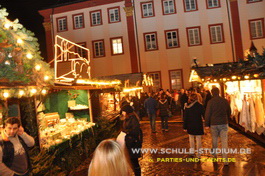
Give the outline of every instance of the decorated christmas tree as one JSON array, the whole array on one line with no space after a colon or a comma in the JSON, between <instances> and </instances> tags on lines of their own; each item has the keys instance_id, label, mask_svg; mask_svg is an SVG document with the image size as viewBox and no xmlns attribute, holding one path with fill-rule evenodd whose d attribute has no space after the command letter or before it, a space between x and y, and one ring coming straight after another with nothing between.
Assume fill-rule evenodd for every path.
<instances>
[{"instance_id":1,"label":"decorated christmas tree","mask_svg":"<svg viewBox=\"0 0 265 176\"><path fill-rule=\"evenodd\" d=\"M19 23L18 19L11 21L7 18L8 14L5 8L1 8L0 11L0 99L3 99L13 97L17 98L24 97L28 97L37 94L42 93L46 93L49 85L53 84L53 72L48 63L44 62L40 54L38 40L34 37L34 33L24 28L22 24Z\"/></svg>"}]
</instances>

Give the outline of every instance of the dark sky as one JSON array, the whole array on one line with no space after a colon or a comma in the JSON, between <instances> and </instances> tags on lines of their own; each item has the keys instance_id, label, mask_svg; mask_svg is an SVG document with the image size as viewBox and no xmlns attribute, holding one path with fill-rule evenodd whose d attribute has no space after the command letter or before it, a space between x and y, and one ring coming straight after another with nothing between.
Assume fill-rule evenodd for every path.
<instances>
[{"instance_id":1,"label":"dark sky","mask_svg":"<svg viewBox=\"0 0 265 176\"><path fill-rule=\"evenodd\" d=\"M45 34L43 26L42 27L43 20L42 16L38 13L38 10L46 8L56 4L63 3L71 1L72 0L0 0L0 4L1 6L0 8L6 8L9 14L8 18L13 21L17 18L22 25L27 29L35 33L35 36L38 38L42 57L46 58L46 57Z\"/></svg>"}]
</instances>

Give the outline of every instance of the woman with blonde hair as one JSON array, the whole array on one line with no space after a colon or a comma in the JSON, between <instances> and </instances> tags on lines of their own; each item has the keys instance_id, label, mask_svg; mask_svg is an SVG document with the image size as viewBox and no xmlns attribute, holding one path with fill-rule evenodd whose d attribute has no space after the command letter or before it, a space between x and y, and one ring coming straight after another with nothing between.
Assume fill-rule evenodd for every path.
<instances>
[{"instance_id":1,"label":"woman with blonde hair","mask_svg":"<svg viewBox=\"0 0 265 176\"><path fill-rule=\"evenodd\" d=\"M131 170L129 160L128 160L124 151L116 141L112 139L106 139L108 140L103 140L97 147L94 153L94 155L89 167L88 174L88 176L127 176L131 175Z\"/></svg>"},{"instance_id":2,"label":"woman with blonde hair","mask_svg":"<svg viewBox=\"0 0 265 176\"><path fill-rule=\"evenodd\" d=\"M189 135L190 149L193 151L195 151L195 138L196 140L196 150L199 150L202 146L201 138L204 133L203 122L204 112L204 108L202 104L198 102L198 97L196 93L192 93L189 97L188 103L190 104L186 105L185 104L184 117L184 121L183 125L184 131L188 133ZM200 153L197 153L197 157L199 158L201 157Z\"/></svg>"}]
</instances>

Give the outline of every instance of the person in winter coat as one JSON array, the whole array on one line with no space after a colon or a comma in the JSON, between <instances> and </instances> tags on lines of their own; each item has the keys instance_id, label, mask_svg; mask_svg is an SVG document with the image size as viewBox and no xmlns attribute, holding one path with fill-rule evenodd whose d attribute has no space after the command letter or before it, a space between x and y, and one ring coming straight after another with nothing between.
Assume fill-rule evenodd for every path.
<instances>
[{"instance_id":1,"label":"person in winter coat","mask_svg":"<svg viewBox=\"0 0 265 176\"><path fill-rule=\"evenodd\" d=\"M184 121L183 125L184 131L185 131L189 134L190 150L191 151L195 151L195 140L197 149L196 147L197 152L201 147L202 146L201 141L202 136L204 133L203 122L204 110L203 105L198 102L198 97L196 93L192 93L194 94L191 94L188 101L189 101L189 105L186 104L184 112ZM197 155L198 158L200 158L200 154L198 151Z\"/></svg>"},{"instance_id":2,"label":"person in winter coat","mask_svg":"<svg viewBox=\"0 0 265 176\"><path fill-rule=\"evenodd\" d=\"M169 104L167 99L166 98L166 94L162 94L160 100L158 102L158 116L160 116L161 120L162 131L168 131L168 122L169 112L168 114L169 108Z\"/></svg>"},{"instance_id":3,"label":"person in winter coat","mask_svg":"<svg viewBox=\"0 0 265 176\"><path fill-rule=\"evenodd\" d=\"M126 134L125 139L125 144L128 151L129 156L132 164L135 176L140 176L141 174L141 170L138 159L139 158L141 157L141 152L133 152L133 150L138 150L142 148L143 137L142 130L141 131L139 120L136 114L133 109L130 105L126 105L120 110L122 110L122 114L126 117L125 118L123 126L123 129Z\"/></svg>"}]
</instances>

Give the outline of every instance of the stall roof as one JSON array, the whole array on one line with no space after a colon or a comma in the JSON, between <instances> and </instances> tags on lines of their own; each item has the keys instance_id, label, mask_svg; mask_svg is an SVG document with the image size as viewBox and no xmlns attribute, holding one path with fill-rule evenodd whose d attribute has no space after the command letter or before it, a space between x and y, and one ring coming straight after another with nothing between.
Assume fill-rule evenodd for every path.
<instances>
[{"instance_id":1,"label":"stall roof","mask_svg":"<svg viewBox=\"0 0 265 176\"><path fill-rule=\"evenodd\" d=\"M143 73L130 73L128 74L123 74L115 75L105 76L97 77L97 79L112 80L120 80L124 86L127 84L129 84L126 86L136 86L138 83L138 86L141 86L142 84L143 77Z\"/></svg>"},{"instance_id":2,"label":"stall roof","mask_svg":"<svg viewBox=\"0 0 265 176\"><path fill-rule=\"evenodd\" d=\"M247 80L248 79L258 79L265 78L265 54L262 56L257 54L256 57L249 57L247 61L242 60L238 62L219 63L217 64L195 67L197 66L192 66L192 70L195 70L198 75L201 79L216 79L229 78L233 76L238 76L236 77L244 78L247 74L248 76Z\"/></svg>"}]
</instances>

